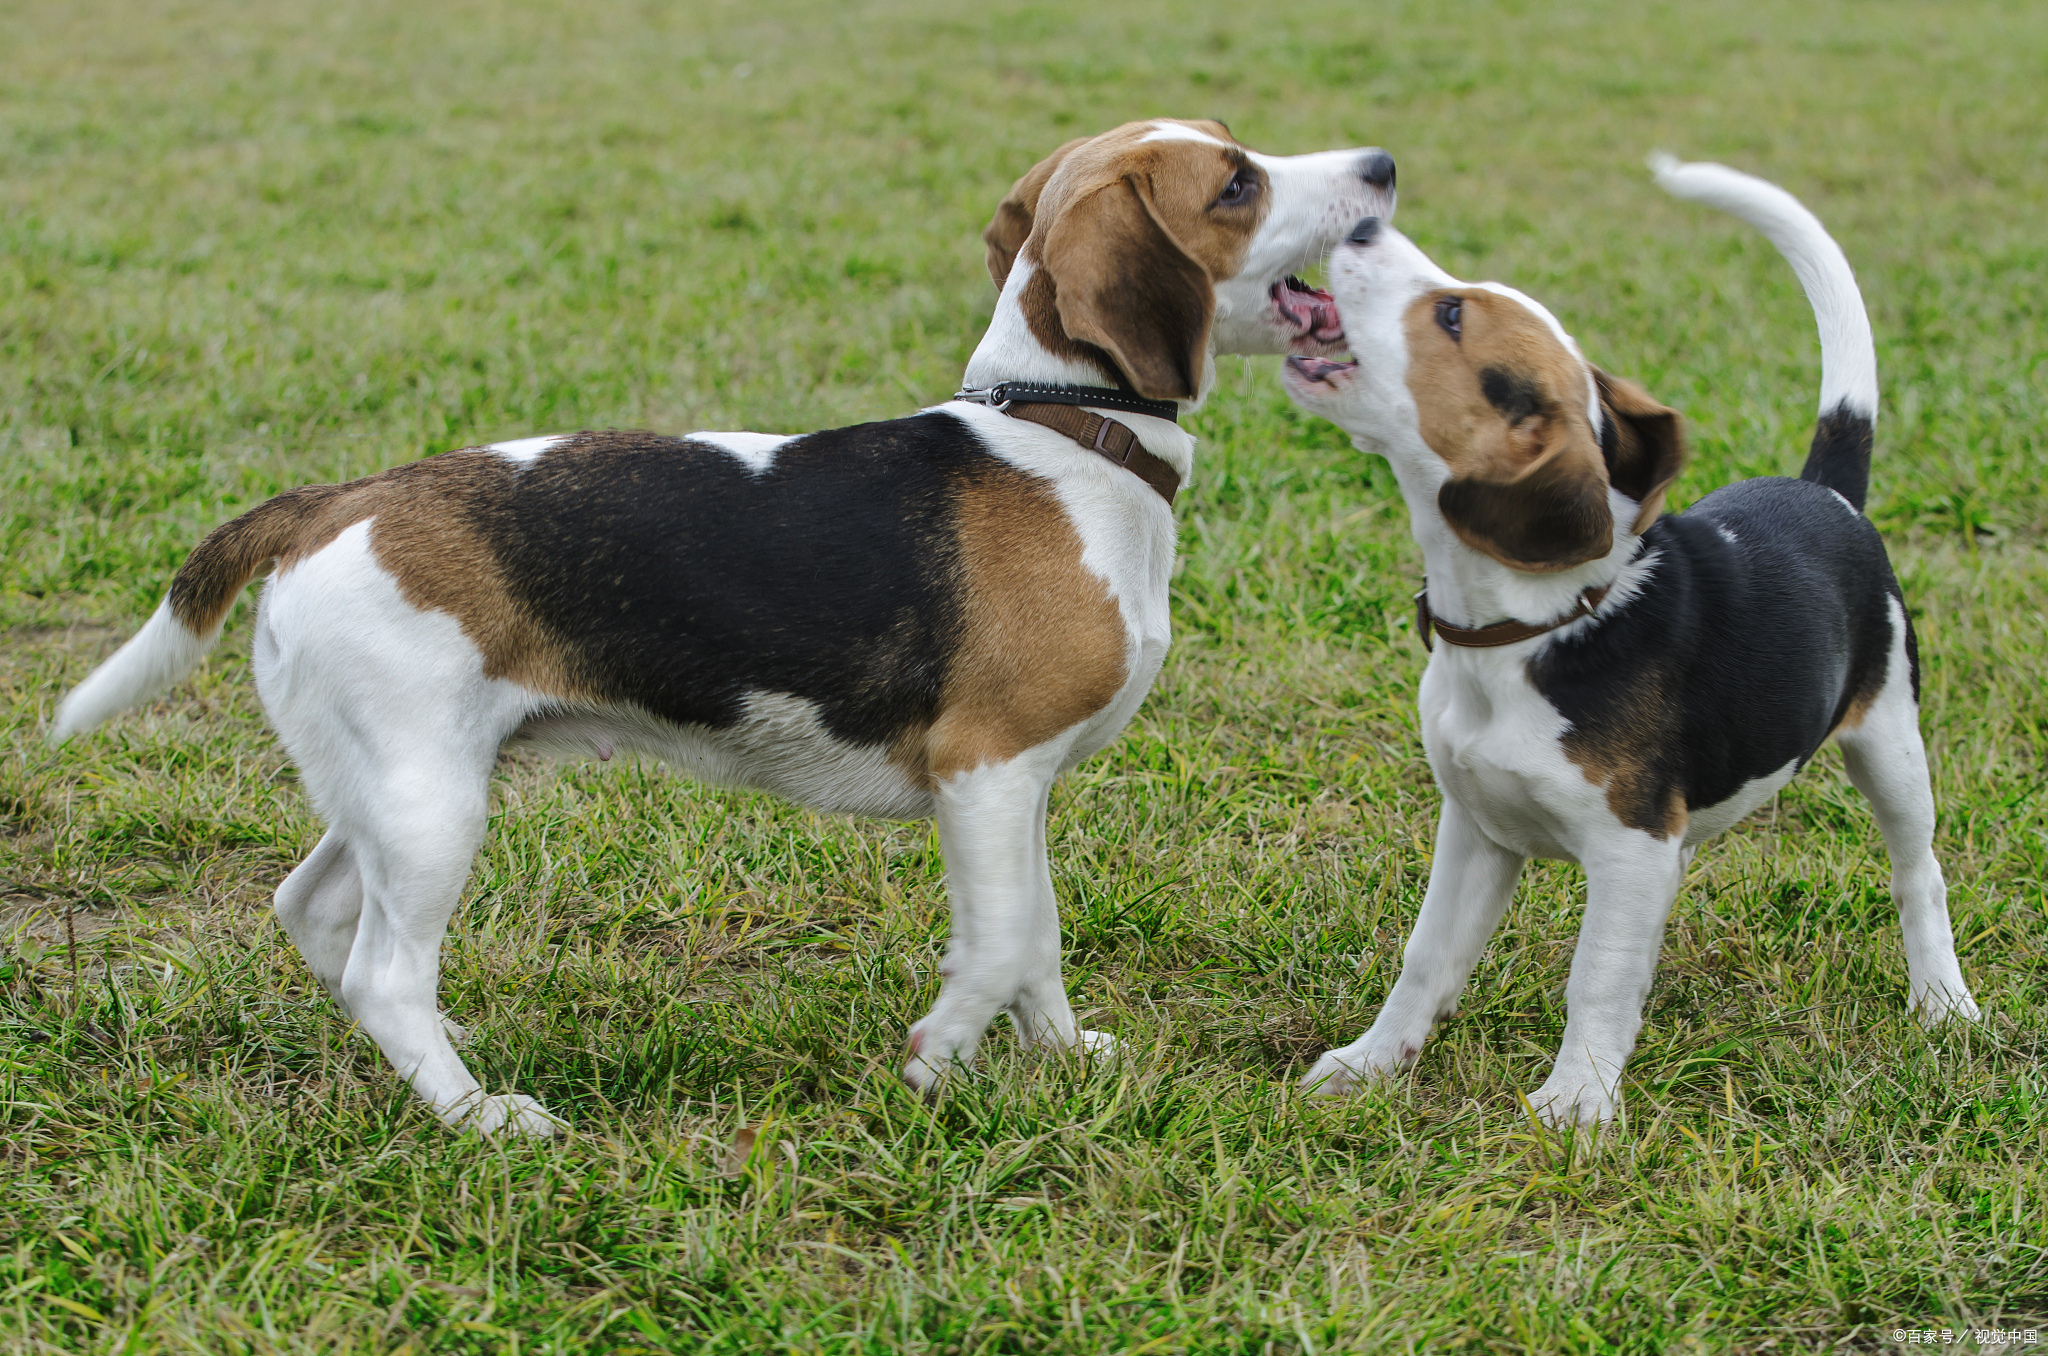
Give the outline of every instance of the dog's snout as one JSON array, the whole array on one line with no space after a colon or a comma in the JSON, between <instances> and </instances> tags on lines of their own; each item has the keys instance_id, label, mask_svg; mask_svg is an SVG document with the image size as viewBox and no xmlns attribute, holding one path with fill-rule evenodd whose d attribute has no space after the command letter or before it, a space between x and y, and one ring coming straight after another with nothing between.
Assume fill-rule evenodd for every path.
<instances>
[{"instance_id":1,"label":"dog's snout","mask_svg":"<svg viewBox=\"0 0 2048 1356\"><path fill-rule=\"evenodd\" d=\"M1365 153L1359 162L1358 171L1362 179L1373 188L1383 190L1393 190L1396 182L1396 168L1394 158L1384 150L1374 149Z\"/></svg>"},{"instance_id":2,"label":"dog's snout","mask_svg":"<svg viewBox=\"0 0 2048 1356\"><path fill-rule=\"evenodd\" d=\"M1351 230L1346 238L1350 243L1363 246L1372 244L1381 229L1382 221L1378 216L1368 216L1361 219Z\"/></svg>"}]
</instances>

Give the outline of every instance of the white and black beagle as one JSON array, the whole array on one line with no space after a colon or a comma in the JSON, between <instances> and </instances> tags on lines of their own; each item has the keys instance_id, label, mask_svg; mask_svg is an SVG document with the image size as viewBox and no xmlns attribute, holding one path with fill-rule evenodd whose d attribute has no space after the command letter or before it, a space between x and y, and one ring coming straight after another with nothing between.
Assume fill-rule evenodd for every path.
<instances>
[{"instance_id":1,"label":"white and black beagle","mask_svg":"<svg viewBox=\"0 0 2048 1356\"><path fill-rule=\"evenodd\" d=\"M1392 464L1427 565L1417 624L1436 644L1418 695L1427 752L1444 800L1429 883L1397 981L1369 1031L1316 1062L1304 1086L1328 1094L1412 1067L1434 1023L1449 1017L1530 856L1577 861L1587 873L1587 905L1568 983L1563 1048L1532 1104L1550 1123L1594 1124L1614 1114L1674 896L1695 849L1773 796L1831 735L1841 744L1849 777L1871 802L1891 856L1914 1008L1925 1021L1978 1015L1955 958L1942 873L1930 849L1935 817L1919 723L1914 633L1878 533L1863 515L1877 394L1874 350L1862 301L1845 257L1817 220L1782 189L1719 166L1659 161L1658 181L1677 196L1718 206L1763 230L1793 265L1816 311L1822 344L1821 416L1801 478L1757 478L1712 492L1681 515L1657 516L1685 455L1679 417L1636 386L1589 365L1550 311L1511 287L1456 281L1382 220L1363 219L1332 255L1331 280L1353 361L1289 358L1284 383L1300 406L1331 419Z\"/></svg>"},{"instance_id":2,"label":"white and black beagle","mask_svg":"<svg viewBox=\"0 0 2048 1356\"><path fill-rule=\"evenodd\" d=\"M90 727L186 674L213 643L244 584L268 570L253 641L257 689L329 831L275 894L276 913L317 977L446 1123L546 1134L556 1122L527 1096L486 1095L457 1054L435 1000L440 947L484 832L493 760L512 742L583 756L634 750L711 781L766 789L821 809L938 820L954 924L937 1006L911 1029L907 1079L924 1088L973 1054L991 1018L1007 1009L1025 1042L1094 1049L1108 1038L1078 1029L1064 991L1044 823L1051 780L1119 734L1156 676L1169 640L1168 585L1177 540L1170 499L1191 468L1193 440L1175 424L1212 386L1214 352L1340 352L1334 306L1291 276L1321 259L1359 215L1393 210L1394 163L1376 149L1269 158L1246 149L1219 124L1154 120L1067 144L1017 183L984 234L1001 299L959 399L906 418L805 435L576 433L448 453L345 485L291 490L218 529L193 552L147 626L64 700L53 726L57 740Z\"/></svg>"}]
</instances>

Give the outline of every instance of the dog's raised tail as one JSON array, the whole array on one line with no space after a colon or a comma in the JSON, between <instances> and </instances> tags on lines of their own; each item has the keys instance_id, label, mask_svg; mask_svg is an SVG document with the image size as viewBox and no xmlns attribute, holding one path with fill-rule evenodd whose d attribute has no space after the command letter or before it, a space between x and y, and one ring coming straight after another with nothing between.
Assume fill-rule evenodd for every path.
<instances>
[{"instance_id":1,"label":"dog's raised tail","mask_svg":"<svg viewBox=\"0 0 2048 1356\"><path fill-rule=\"evenodd\" d=\"M344 486L306 486L284 493L214 530L188 557L178 572L166 597L144 627L61 701L47 737L58 744L163 690L189 673L217 641L234 600L251 579L305 539L311 522Z\"/></svg>"},{"instance_id":2,"label":"dog's raised tail","mask_svg":"<svg viewBox=\"0 0 2048 1356\"><path fill-rule=\"evenodd\" d=\"M1658 185L1675 196L1724 210L1755 227L1773 243L1792 266L1814 309L1821 344L1822 372L1819 420L1801 478L1832 488L1860 511L1866 500L1878 391L1873 338L1863 300L1846 257L1817 218L1792 195L1771 183L1715 163L1683 163L1661 152L1649 159Z\"/></svg>"}]
</instances>

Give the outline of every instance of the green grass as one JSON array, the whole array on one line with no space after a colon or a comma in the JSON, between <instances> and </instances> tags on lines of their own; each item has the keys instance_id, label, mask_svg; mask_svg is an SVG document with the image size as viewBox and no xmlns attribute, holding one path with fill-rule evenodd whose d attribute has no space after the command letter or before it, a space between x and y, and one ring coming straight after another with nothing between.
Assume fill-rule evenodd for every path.
<instances>
[{"instance_id":1,"label":"green grass","mask_svg":"<svg viewBox=\"0 0 2048 1356\"><path fill-rule=\"evenodd\" d=\"M847 4L40 4L0 11L0 1110L0 1350L11 1352L1167 1352L1820 1350L1890 1348L1894 1328L2041 1327L2048 1318L2048 948L2044 948L2048 334L2044 315L2048 13L2027 3L1256 6ZM1286 405L1269 362L1225 361L1183 519L1177 650L1133 728L1056 790L1051 832L1076 1004L1127 1053L1091 1071L990 1042L985 1072L926 1107L893 1081L903 1029L932 1000L945 926L941 865L928 828L841 821L628 768L506 764L491 835L446 954L444 989L487 1084L532 1092L575 1124L558 1144L491 1143L442 1131L320 996L264 905L318 832L250 691L245 608L212 663L169 697L53 754L39 740L56 698L144 616L203 531L268 494L494 438L604 424L799 430L901 413L949 393L993 303L976 233L1010 179L1066 137L1145 115L1216 116L1273 152L1379 142L1400 159L1403 226L1457 274L1510 280L1549 302L1596 360L1687 411L1698 453L1683 494L1798 465L1819 381L1810 315L1782 261L1736 223L1658 196L1640 165L1653 145L1758 171L1802 194L1840 236L1868 291L1886 390L1873 501L1919 621L1950 901L1985 1025L1928 1036L1911 1024L1880 839L1832 754L1697 861L1675 912L1621 1122L1596 1143L1534 1131L1518 1102L1555 1051L1582 877L1534 866L1468 997L1408 1081L1333 1106L1304 1103L1290 1077L1375 1011L1426 878L1436 799L1413 726L1415 555L1386 471Z\"/></svg>"}]
</instances>

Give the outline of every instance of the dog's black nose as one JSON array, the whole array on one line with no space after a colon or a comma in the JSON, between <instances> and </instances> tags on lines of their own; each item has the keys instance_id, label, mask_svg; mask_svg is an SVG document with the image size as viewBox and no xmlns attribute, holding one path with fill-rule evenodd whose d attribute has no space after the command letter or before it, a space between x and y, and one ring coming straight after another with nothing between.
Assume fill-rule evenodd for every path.
<instances>
[{"instance_id":1,"label":"dog's black nose","mask_svg":"<svg viewBox=\"0 0 2048 1356\"><path fill-rule=\"evenodd\" d=\"M1358 221L1346 238L1351 243L1363 246L1371 244L1376 238L1383 224L1378 216L1367 216Z\"/></svg>"},{"instance_id":2,"label":"dog's black nose","mask_svg":"<svg viewBox=\"0 0 2048 1356\"><path fill-rule=\"evenodd\" d=\"M1359 173L1366 183L1377 189L1392 190L1396 182L1396 170L1394 158L1384 150L1374 149L1364 155L1359 164Z\"/></svg>"}]
</instances>

